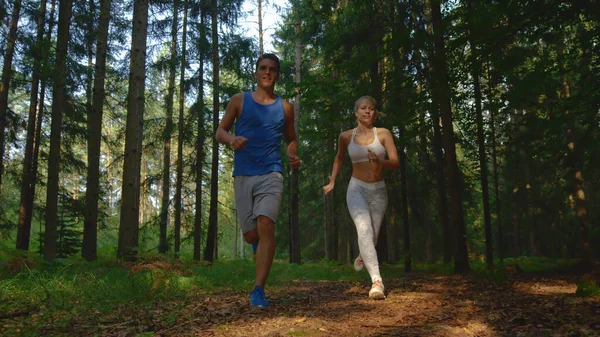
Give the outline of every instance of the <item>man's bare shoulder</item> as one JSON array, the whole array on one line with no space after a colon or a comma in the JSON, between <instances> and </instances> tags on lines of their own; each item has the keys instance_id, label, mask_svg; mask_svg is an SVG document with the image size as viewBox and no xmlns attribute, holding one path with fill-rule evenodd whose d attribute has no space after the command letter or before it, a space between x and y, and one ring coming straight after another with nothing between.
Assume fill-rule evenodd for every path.
<instances>
[{"instance_id":1,"label":"man's bare shoulder","mask_svg":"<svg viewBox=\"0 0 600 337\"><path fill-rule=\"evenodd\" d=\"M284 109L292 109L292 111L294 107L293 106L290 102L284 99L282 99L283 103Z\"/></svg>"},{"instance_id":2,"label":"man's bare shoulder","mask_svg":"<svg viewBox=\"0 0 600 337\"><path fill-rule=\"evenodd\" d=\"M234 94L231 98L230 102L234 102L239 103L243 102L244 97L245 93L244 92L241 92Z\"/></svg>"},{"instance_id":3,"label":"man's bare shoulder","mask_svg":"<svg viewBox=\"0 0 600 337\"><path fill-rule=\"evenodd\" d=\"M244 92L239 92L241 93L234 94L231 98L227 106L227 110L230 111L236 115L236 116L240 114L241 112L244 100Z\"/></svg>"}]
</instances>

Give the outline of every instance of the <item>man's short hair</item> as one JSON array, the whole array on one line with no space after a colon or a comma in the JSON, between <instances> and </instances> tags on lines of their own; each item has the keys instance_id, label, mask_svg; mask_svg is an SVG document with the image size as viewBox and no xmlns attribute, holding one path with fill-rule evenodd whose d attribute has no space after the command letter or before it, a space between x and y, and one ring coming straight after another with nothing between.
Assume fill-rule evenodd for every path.
<instances>
[{"instance_id":1,"label":"man's short hair","mask_svg":"<svg viewBox=\"0 0 600 337\"><path fill-rule=\"evenodd\" d=\"M277 66L277 70L279 73L280 69L280 63L279 59L275 54L269 53L265 53L258 58L256 62L256 71L258 71L259 65L261 61L265 59L269 59L275 61Z\"/></svg>"}]
</instances>

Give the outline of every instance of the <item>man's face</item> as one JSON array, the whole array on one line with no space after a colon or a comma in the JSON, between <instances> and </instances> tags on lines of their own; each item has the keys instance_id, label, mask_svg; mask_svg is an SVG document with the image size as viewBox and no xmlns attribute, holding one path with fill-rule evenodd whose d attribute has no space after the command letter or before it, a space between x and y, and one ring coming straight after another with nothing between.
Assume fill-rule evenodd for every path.
<instances>
[{"instance_id":1,"label":"man's face","mask_svg":"<svg viewBox=\"0 0 600 337\"><path fill-rule=\"evenodd\" d=\"M259 85L266 86L266 87L275 85L275 84L279 77L279 72L277 67L277 63L273 60L269 59L262 59L259 64L256 73L255 71L255 76L257 80Z\"/></svg>"}]
</instances>

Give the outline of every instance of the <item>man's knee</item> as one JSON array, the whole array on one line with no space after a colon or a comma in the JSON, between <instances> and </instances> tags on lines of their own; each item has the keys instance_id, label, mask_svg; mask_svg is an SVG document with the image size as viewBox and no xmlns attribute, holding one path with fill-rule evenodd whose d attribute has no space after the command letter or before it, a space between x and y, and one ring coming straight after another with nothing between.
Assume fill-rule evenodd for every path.
<instances>
[{"instance_id":1,"label":"man's knee","mask_svg":"<svg viewBox=\"0 0 600 337\"><path fill-rule=\"evenodd\" d=\"M254 243L258 241L258 232L256 228L243 234L244 238L244 239L246 242L251 244Z\"/></svg>"},{"instance_id":2,"label":"man's knee","mask_svg":"<svg viewBox=\"0 0 600 337\"><path fill-rule=\"evenodd\" d=\"M259 216L257 219L257 228L260 228L260 231L263 232L267 231L268 232L274 232L275 225L272 219L266 216Z\"/></svg>"}]
</instances>

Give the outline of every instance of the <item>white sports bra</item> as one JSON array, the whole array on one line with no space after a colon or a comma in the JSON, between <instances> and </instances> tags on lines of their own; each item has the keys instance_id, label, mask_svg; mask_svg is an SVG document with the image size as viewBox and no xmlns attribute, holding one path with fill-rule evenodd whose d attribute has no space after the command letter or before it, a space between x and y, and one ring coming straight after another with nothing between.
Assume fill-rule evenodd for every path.
<instances>
[{"instance_id":1,"label":"white sports bra","mask_svg":"<svg viewBox=\"0 0 600 337\"><path fill-rule=\"evenodd\" d=\"M386 154L385 148L379 140L377 135L377 131L375 127L373 127L374 137L374 141L367 145L359 145L354 143L354 140L357 129L355 128L353 132L351 140L348 146L348 153L351 159L352 163L364 162L369 161L368 156L368 150L370 150L376 154L380 159L384 159Z\"/></svg>"}]
</instances>

